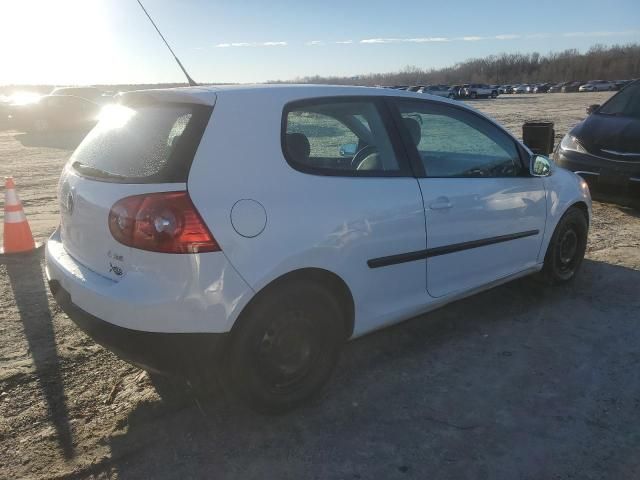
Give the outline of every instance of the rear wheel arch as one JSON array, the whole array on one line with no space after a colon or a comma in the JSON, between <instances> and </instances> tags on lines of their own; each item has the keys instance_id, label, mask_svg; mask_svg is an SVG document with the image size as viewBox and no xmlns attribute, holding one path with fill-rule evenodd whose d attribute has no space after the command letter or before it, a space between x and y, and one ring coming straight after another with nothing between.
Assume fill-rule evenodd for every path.
<instances>
[{"instance_id":1,"label":"rear wheel arch","mask_svg":"<svg viewBox=\"0 0 640 480\"><path fill-rule=\"evenodd\" d=\"M345 323L344 328L346 334L346 338L350 338L354 330L354 317L355 309L353 297L351 291L343 279L333 272L324 269L312 267L314 268L304 268L291 271L276 278L260 289L243 309L232 328L233 333L248 315L244 315L250 310L252 305L259 301L263 296L268 295L278 289L286 289L288 285L304 282L319 286L327 290L336 300L339 304L342 310Z\"/></svg>"}]
</instances>

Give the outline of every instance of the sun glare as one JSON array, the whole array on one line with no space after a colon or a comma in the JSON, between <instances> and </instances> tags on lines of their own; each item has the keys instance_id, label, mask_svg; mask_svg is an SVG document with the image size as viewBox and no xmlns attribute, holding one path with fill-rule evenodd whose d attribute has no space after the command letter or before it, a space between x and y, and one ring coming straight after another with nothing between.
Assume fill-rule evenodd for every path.
<instances>
[{"instance_id":1,"label":"sun glare","mask_svg":"<svg viewBox=\"0 0 640 480\"><path fill-rule=\"evenodd\" d=\"M33 92L23 91L19 91L14 93L8 97L8 102L13 105L25 105L29 104L36 103L41 99L41 95Z\"/></svg>"},{"instance_id":2,"label":"sun glare","mask_svg":"<svg viewBox=\"0 0 640 480\"><path fill-rule=\"evenodd\" d=\"M136 112L132 109L121 105L114 104L112 105L108 105L102 108L99 117L99 121L98 128L105 130L120 128L126 125Z\"/></svg>"},{"instance_id":3,"label":"sun glare","mask_svg":"<svg viewBox=\"0 0 640 480\"><path fill-rule=\"evenodd\" d=\"M0 70L0 84L80 84L89 83L98 76L102 77L107 67L111 50L111 42L106 13L106 0L7 0L2 2L2 26L0 30L0 43L3 47L3 66Z\"/></svg>"}]
</instances>

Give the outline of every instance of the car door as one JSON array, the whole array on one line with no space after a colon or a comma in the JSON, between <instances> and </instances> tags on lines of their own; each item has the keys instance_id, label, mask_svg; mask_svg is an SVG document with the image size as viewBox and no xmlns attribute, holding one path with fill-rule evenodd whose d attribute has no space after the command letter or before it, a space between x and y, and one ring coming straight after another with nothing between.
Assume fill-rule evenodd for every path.
<instances>
[{"instance_id":1,"label":"car door","mask_svg":"<svg viewBox=\"0 0 640 480\"><path fill-rule=\"evenodd\" d=\"M290 256L291 244L312 246L300 253L305 265L312 265L337 273L349 286L355 304L355 333L359 334L395 321L400 317L416 313L416 306L426 303L425 259L415 262L386 262L385 258L398 252L424 249L426 244L423 205L418 182L412 172L386 104L381 97L358 97L309 98L289 103L285 109L283 123L283 146L286 160L292 168L286 175L296 174L288 181L283 177L287 195L283 197L285 216L281 217L265 200L272 232L288 231L286 242L279 235L272 238L277 246L268 250L277 258L274 248L285 248ZM231 254L239 266L244 262L252 262L250 270L257 271L251 252L236 256ZM291 228L292 219L307 219L299 224L305 228ZM283 223L282 229L275 227L279 222Z\"/></svg>"},{"instance_id":2,"label":"car door","mask_svg":"<svg viewBox=\"0 0 640 480\"><path fill-rule=\"evenodd\" d=\"M427 239L427 290L432 297L439 297L476 288L536 265L544 231L546 216L546 202L543 180L529 175L521 156L524 151L511 136L487 119L469 109L437 102L396 99L398 121L408 150L421 177L419 181L424 203Z\"/></svg>"}]
</instances>

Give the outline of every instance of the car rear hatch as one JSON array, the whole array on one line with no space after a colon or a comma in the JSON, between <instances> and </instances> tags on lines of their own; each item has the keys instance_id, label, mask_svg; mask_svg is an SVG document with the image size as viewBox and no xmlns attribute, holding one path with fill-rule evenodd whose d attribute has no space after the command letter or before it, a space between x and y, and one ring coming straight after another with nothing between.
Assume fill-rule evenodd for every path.
<instances>
[{"instance_id":1,"label":"car rear hatch","mask_svg":"<svg viewBox=\"0 0 640 480\"><path fill-rule=\"evenodd\" d=\"M115 281L122 279L129 271L146 268L142 263L150 261L148 253L126 245L112 235L113 219L110 214L115 204L127 197L159 192L186 192L186 183L190 167L211 114L216 94L189 95L179 91L153 91L149 93L128 94L121 97L118 103L103 108L98 125L89 133L70 158L60 179L59 192L61 219L60 230L63 246L70 255L92 271Z\"/></svg>"}]
</instances>

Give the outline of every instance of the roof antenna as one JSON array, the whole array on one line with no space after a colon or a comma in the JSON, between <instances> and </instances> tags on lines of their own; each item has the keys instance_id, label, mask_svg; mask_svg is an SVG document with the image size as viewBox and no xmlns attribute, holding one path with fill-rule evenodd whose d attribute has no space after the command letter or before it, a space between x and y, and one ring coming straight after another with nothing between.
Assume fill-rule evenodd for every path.
<instances>
[{"instance_id":1,"label":"roof antenna","mask_svg":"<svg viewBox=\"0 0 640 480\"><path fill-rule=\"evenodd\" d=\"M168 43L143 5L141 0L136 0L152 24L171 53L186 77L188 82L189 86L199 86L190 76L187 72L185 68L176 55Z\"/></svg>"}]
</instances>

